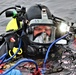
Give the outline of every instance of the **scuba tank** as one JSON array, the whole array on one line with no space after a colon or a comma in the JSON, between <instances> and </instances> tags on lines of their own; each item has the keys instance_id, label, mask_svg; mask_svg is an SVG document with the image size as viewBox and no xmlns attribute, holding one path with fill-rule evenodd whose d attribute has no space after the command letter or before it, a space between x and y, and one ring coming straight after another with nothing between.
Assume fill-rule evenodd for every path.
<instances>
[{"instance_id":1,"label":"scuba tank","mask_svg":"<svg viewBox=\"0 0 76 75\"><path fill-rule=\"evenodd\" d=\"M6 11L5 15L7 16L5 17L12 17L12 18L9 23L8 23L6 27L6 31L15 30L19 30L17 29L22 28L22 20L24 19L24 15L26 11L26 8L24 7L21 8L21 7L17 9L17 7L18 7L20 6L16 6L16 10L12 11Z\"/></svg>"},{"instance_id":2,"label":"scuba tank","mask_svg":"<svg viewBox=\"0 0 76 75\"><path fill-rule=\"evenodd\" d=\"M18 42L19 40L18 41L19 38L17 34L16 33L12 33L10 34L11 31L15 31L22 28L22 23L23 17L26 11L26 9L27 8L16 5L15 7L11 7L4 10L0 13L1 16L5 11L5 16L8 17L12 17L12 18L6 26L6 33L8 33L4 35L8 35L4 37L2 34L3 38L5 38L2 42L2 43L5 42L7 43L7 47L5 43L3 46L2 44L2 47L0 48L2 52L2 54L0 56L6 52L8 53L10 57L17 52L18 48L17 49L18 46L16 44L20 43ZM22 49L20 49L20 53L19 51L18 55L22 54ZM5 51L3 50L8 50L3 48L4 46L6 49L6 47L9 49L11 50ZM13 57L16 58L16 57L17 56ZM11 12L10 10L11 8ZM14 40L15 40L15 41L14 42ZM15 48L14 46L15 45Z\"/></svg>"}]
</instances>

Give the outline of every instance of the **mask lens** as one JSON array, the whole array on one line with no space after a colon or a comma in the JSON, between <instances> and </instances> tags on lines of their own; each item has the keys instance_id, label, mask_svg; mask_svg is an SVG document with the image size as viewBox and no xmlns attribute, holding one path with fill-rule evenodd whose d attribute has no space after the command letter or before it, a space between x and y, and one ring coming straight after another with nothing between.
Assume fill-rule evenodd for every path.
<instances>
[{"instance_id":1,"label":"mask lens","mask_svg":"<svg viewBox=\"0 0 76 75\"><path fill-rule=\"evenodd\" d=\"M39 34L42 33L46 33L49 37L51 34L51 27L49 26L43 26L39 25L41 26L36 26L34 29L34 37Z\"/></svg>"},{"instance_id":2,"label":"mask lens","mask_svg":"<svg viewBox=\"0 0 76 75\"><path fill-rule=\"evenodd\" d=\"M33 30L32 34L30 34L28 35L31 41L35 43L45 44L50 43L52 43L55 39L55 33L56 27L52 25L32 25Z\"/></svg>"}]
</instances>

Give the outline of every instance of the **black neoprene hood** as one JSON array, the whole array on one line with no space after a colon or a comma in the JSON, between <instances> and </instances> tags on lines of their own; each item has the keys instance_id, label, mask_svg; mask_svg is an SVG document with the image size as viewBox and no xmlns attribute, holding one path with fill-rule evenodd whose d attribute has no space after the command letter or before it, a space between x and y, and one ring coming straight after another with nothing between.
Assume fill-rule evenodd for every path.
<instances>
[{"instance_id":1,"label":"black neoprene hood","mask_svg":"<svg viewBox=\"0 0 76 75\"><path fill-rule=\"evenodd\" d=\"M51 19L52 17L52 15L50 11L45 5L37 4L33 6L32 6L27 10L26 15L26 19L29 21L33 19L41 19L41 12L42 8L45 8L47 13L48 19Z\"/></svg>"}]
</instances>

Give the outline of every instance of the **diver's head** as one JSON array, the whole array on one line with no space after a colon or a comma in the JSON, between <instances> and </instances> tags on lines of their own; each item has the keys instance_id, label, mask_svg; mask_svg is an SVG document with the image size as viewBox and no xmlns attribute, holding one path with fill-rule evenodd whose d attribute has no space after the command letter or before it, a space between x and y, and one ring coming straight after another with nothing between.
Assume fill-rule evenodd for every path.
<instances>
[{"instance_id":1,"label":"diver's head","mask_svg":"<svg viewBox=\"0 0 76 75\"><path fill-rule=\"evenodd\" d=\"M28 9L26 13L26 18L28 21L28 26L27 30L29 37L32 42L39 43L45 43L43 44L47 43L50 43L54 41L55 39L55 30L56 28L54 22L52 18L52 15L49 9L47 9L49 8L44 5L38 4L37 4L33 6Z\"/></svg>"},{"instance_id":2,"label":"diver's head","mask_svg":"<svg viewBox=\"0 0 76 75\"><path fill-rule=\"evenodd\" d=\"M51 43L55 40L55 32L56 28L53 20L52 15L49 9L47 9L49 8L44 5L38 4L37 4L33 6L28 9L26 13L26 20L28 21L27 25L28 23L28 28L26 29L27 35L29 38L33 46L34 48L34 46L39 47L39 48L45 46L43 45L47 45Z\"/></svg>"}]
</instances>

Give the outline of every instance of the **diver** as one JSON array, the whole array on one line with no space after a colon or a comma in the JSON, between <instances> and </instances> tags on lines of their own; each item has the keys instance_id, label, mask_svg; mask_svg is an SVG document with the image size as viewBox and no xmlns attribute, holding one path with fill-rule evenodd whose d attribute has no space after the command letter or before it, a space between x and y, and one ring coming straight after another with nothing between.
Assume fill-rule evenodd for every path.
<instances>
[{"instance_id":1,"label":"diver","mask_svg":"<svg viewBox=\"0 0 76 75\"><path fill-rule=\"evenodd\" d=\"M25 32L28 38L29 38L30 44L29 43L26 51L24 47L23 49L23 57L31 58L36 60L37 61L40 59L39 63L43 61L44 58L46 53L49 46L56 38L56 33L57 25L55 21L53 16L47 6L41 4L37 4L35 5L30 7L27 11L25 15L25 23L26 23L23 27L24 29L26 24L27 24L27 28L26 28ZM48 60L46 61L48 62L47 65L49 62L49 66L52 68L54 68L58 70L58 67L61 71L59 64L57 67L56 65L61 58L63 50L62 50L60 46L56 45L54 45L50 51ZM52 71L55 69L50 70Z\"/></svg>"},{"instance_id":2,"label":"diver","mask_svg":"<svg viewBox=\"0 0 76 75\"><path fill-rule=\"evenodd\" d=\"M25 37L22 37L23 43L21 44L23 44L21 48L19 53L18 53L20 57L20 53L23 57L29 56L31 57L32 56L38 55L37 58L41 53L41 56L45 56L47 49L52 42L56 39L56 28L57 30L56 25L56 23L53 16L47 6L41 4L37 4L33 6L32 6L26 11L23 21L25 23L21 23L22 26L21 27L22 30L24 30ZM11 30L16 30L18 29L16 21L16 19L13 19L13 20L9 22L6 28L6 32L10 31ZM19 43L18 40L19 39L17 39L14 44L16 45L11 45L14 46L16 47L12 48L10 48L12 46L10 45L9 46L10 50L11 49L13 49L5 52L8 52L9 56L11 56L16 52L18 48L17 44ZM18 38L18 35L14 34L14 37L15 39ZM54 50L52 51L56 52L58 51ZM54 56L56 55L52 52L53 54L51 55L55 55ZM2 52L3 52L4 51L2 48ZM10 42L8 44L12 44ZM27 38L25 41L26 36ZM3 53L1 53L1 54L2 55ZM15 25L12 25L13 24ZM27 40L29 41L26 41Z\"/></svg>"},{"instance_id":3,"label":"diver","mask_svg":"<svg viewBox=\"0 0 76 75\"><path fill-rule=\"evenodd\" d=\"M4 43L3 44L1 48L0 55L1 57L4 53L8 53L8 56L6 57L11 57L17 52L20 38L22 41L21 46L19 52L12 58L15 60L23 58L27 58L34 59L37 63L40 69L41 67L42 69L43 63L43 59L44 61L45 56L50 45L51 43L52 45L53 41L55 41L57 37L57 32L59 36L60 35L58 31L57 26L59 24L57 20L55 20L55 18L53 14L51 14L51 13L47 6L41 4L37 4L32 6L26 11L26 12L23 17L22 22L20 22L20 26L19 26L20 28L18 29L17 25L18 26L15 18L9 22L6 28L6 32L10 32L12 30L16 31L17 30L18 30L17 33L15 33L11 35L10 35L6 38L6 42ZM63 45L54 44L52 48L50 50L47 61L46 62L46 67L47 73L50 73L59 72L63 70L63 67L61 66L62 62L61 63L62 57L63 56L64 58L64 50L66 53L66 50L61 46ZM6 49L8 46L8 50ZM36 67L31 66L34 68ZM61 19L60 22L61 24ZM7 41L7 45L6 43ZM10 61L12 61L11 59Z\"/></svg>"},{"instance_id":4,"label":"diver","mask_svg":"<svg viewBox=\"0 0 76 75\"><path fill-rule=\"evenodd\" d=\"M32 44L32 45L31 47L29 44L28 49L27 53L28 52L27 54L31 54L30 52L36 52L32 54L33 55L36 55L34 54L39 53L35 51L39 51L38 50L42 52L45 53L46 53L46 48L47 50L46 45L47 45L51 43L55 40L55 33L56 27L52 18L52 14L51 14L49 9L45 6L43 5L37 4L34 6L30 7L27 11L25 15L27 17L25 17L28 27L26 29L26 31L25 31L28 37ZM35 49L39 49L37 50ZM32 48L32 51L31 50Z\"/></svg>"},{"instance_id":5,"label":"diver","mask_svg":"<svg viewBox=\"0 0 76 75\"><path fill-rule=\"evenodd\" d=\"M17 55L16 58L18 57L19 58L18 56L29 57L33 57L33 59L36 55L38 59L39 58L44 58L44 57L46 53L47 49L52 42L56 39L56 28L57 30L56 25L56 23L53 16L47 6L41 4L37 4L33 6L32 6L26 11L23 22L25 22L20 24L22 24L21 29L24 30L24 34L22 38L22 45L20 51ZM13 37L14 39L18 39L16 40L15 41L15 42L11 40L12 36L9 37L9 41L8 43L9 47L9 51L3 51L5 50L3 45L3 48L1 54L2 55L3 53L2 52L8 52L8 54L10 57L17 51L19 42L19 38L18 37L19 35L14 34ZM11 30L11 29L16 30L18 29L14 27L18 26L17 25L15 18L13 21L10 22L14 22L15 21L14 25L11 24L14 24L9 22L8 26L7 24L6 30L7 32ZM62 53L56 50L57 49L56 47L52 47L54 48L51 50L52 51L51 54L51 59L55 60L54 59L53 57L59 58L59 54L57 53ZM53 50L53 49L55 48L55 50ZM13 29L14 28L16 29ZM19 33L20 35L20 32Z\"/></svg>"},{"instance_id":6,"label":"diver","mask_svg":"<svg viewBox=\"0 0 76 75\"><path fill-rule=\"evenodd\" d=\"M42 66L44 58L45 58L46 53L49 46L56 38L57 27L57 23L54 17L51 13L47 6L41 4L38 4L31 6L26 12L21 23L20 24L21 26L20 27L22 28L18 29L16 20L15 18L9 22L6 28L6 32L10 32L12 30L16 31L17 30L18 30L17 33L16 33L12 35L8 35L10 36L6 39L9 40L5 42L7 42L7 44L5 43L2 45L0 55L1 57L4 53L8 53L8 56L6 57L10 57L12 56L17 52L19 43L19 38L21 38L22 42L20 49L20 51L13 57L15 61L16 60L22 58L28 58L33 59L37 62L40 67L40 65ZM59 71L62 70L61 66L57 63L61 63L58 61L60 61L62 56L63 50L61 46L55 44L51 49L50 51L46 65L48 65L47 68L49 65L49 68L48 68L51 72L55 70L56 71L57 71L59 67ZM23 34L21 37L20 34L23 33ZM8 50L5 48L8 47ZM13 24L15 25L12 25ZM57 64L59 65L56 65Z\"/></svg>"}]
</instances>

